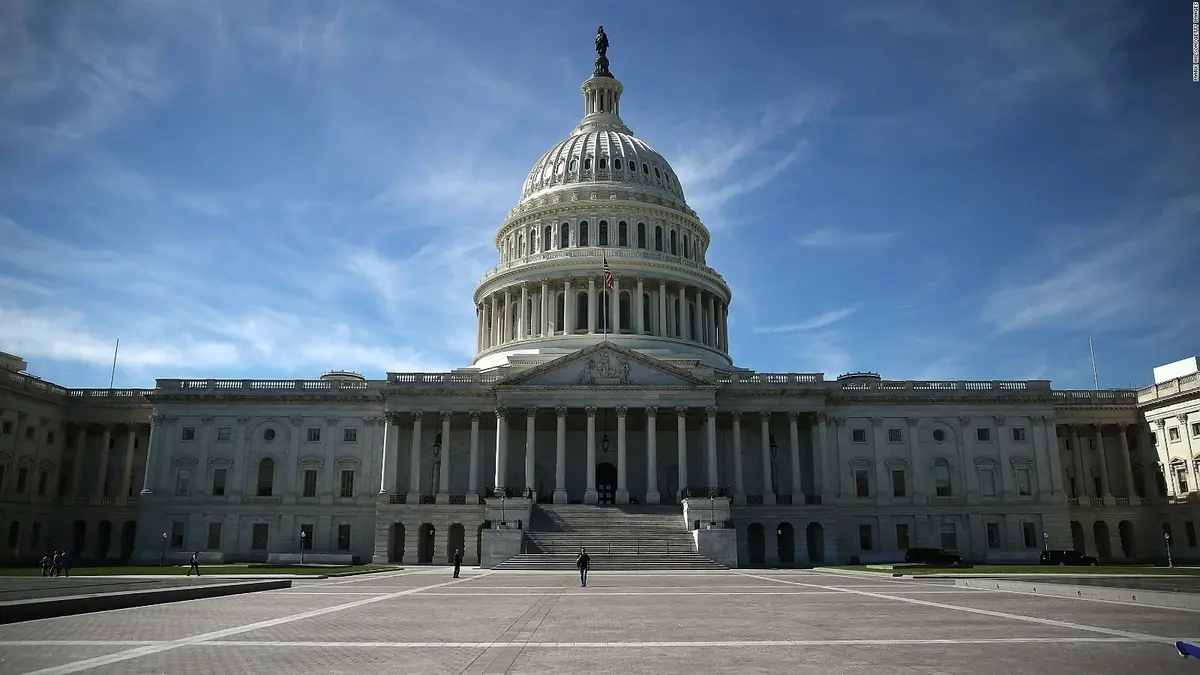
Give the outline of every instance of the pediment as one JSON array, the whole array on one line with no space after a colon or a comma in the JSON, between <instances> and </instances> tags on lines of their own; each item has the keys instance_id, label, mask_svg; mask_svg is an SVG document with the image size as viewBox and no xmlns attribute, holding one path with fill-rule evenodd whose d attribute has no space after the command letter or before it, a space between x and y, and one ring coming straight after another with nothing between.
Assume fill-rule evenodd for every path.
<instances>
[{"instance_id":1,"label":"pediment","mask_svg":"<svg viewBox=\"0 0 1200 675\"><path fill-rule=\"evenodd\" d=\"M686 371L669 364L608 342L602 342L540 365L507 378L500 384L511 385L568 387L578 386L695 387L714 384Z\"/></svg>"}]
</instances>

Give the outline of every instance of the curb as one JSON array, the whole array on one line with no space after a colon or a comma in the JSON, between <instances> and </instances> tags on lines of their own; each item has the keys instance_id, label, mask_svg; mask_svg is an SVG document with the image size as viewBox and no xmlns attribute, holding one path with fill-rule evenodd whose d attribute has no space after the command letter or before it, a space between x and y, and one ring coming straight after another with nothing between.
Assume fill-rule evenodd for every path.
<instances>
[{"instance_id":1,"label":"curb","mask_svg":"<svg viewBox=\"0 0 1200 675\"><path fill-rule=\"evenodd\" d=\"M291 589L292 581L287 579L274 579L179 587L163 589L123 591L0 602L0 624L14 623L41 619L183 601L209 598L271 590Z\"/></svg>"},{"instance_id":2,"label":"curb","mask_svg":"<svg viewBox=\"0 0 1200 675\"><path fill-rule=\"evenodd\" d=\"M1011 591L1067 598L1114 601L1153 607L1192 610L1200 610L1200 594L1104 587L1070 585L1063 583L1048 583L986 579L956 579L954 585L958 587L988 590Z\"/></svg>"}]
</instances>

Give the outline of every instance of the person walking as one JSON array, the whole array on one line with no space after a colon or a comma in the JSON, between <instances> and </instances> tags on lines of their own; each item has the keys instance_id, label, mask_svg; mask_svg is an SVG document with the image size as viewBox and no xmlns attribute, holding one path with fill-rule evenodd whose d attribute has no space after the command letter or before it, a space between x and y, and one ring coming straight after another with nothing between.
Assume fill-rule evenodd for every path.
<instances>
[{"instance_id":1,"label":"person walking","mask_svg":"<svg viewBox=\"0 0 1200 675\"><path fill-rule=\"evenodd\" d=\"M461 548L457 548L453 556L453 561L454 567L453 578L460 578L460 569L463 559L463 553Z\"/></svg>"},{"instance_id":2,"label":"person walking","mask_svg":"<svg viewBox=\"0 0 1200 675\"><path fill-rule=\"evenodd\" d=\"M61 567L62 556L62 552L58 550L55 550L52 558L50 576L59 576Z\"/></svg>"},{"instance_id":3,"label":"person walking","mask_svg":"<svg viewBox=\"0 0 1200 675\"><path fill-rule=\"evenodd\" d=\"M52 554L48 553L44 555L40 561L41 569L41 576L46 577L50 576L50 572L52 561Z\"/></svg>"},{"instance_id":4,"label":"person walking","mask_svg":"<svg viewBox=\"0 0 1200 675\"><path fill-rule=\"evenodd\" d=\"M70 564L69 559L69 555L68 551L64 550L61 555L60 562L60 568L62 576L69 577Z\"/></svg>"},{"instance_id":5,"label":"person walking","mask_svg":"<svg viewBox=\"0 0 1200 675\"><path fill-rule=\"evenodd\" d=\"M577 560L577 565L580 573L581 587L587 587L587 577L590 564L590 557L586 551L586 548L581 547L581 550Z\"/></svg>"},{"instance_id":6,"label":"person walking","mask_svg":"<svg viewBox=\"0 0 1200 675\"><path fill-rule=\"evenodd\" d=\"M194 552L190 560L190 567L187 576L191 576L192 572L195 572L196 576L200 576L200 571L198 563L198 552Z\"/></svg>"}]
</instances>

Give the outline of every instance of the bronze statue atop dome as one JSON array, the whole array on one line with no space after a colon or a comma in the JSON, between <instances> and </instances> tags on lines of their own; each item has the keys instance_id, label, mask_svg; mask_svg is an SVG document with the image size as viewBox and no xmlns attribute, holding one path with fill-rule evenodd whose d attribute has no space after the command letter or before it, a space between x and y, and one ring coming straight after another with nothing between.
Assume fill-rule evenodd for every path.
<instances>
[{"instance_id":1,"label":"bronze statue atop dome","mask_svg":"<svg viewBox=\"0 0 1200 675\"><path fill-rule=\"evenodd\" d=\"M595 47L597 54L593 75L600 77L613 77L609 69L609 61L606 54L609 46L609 41L603 26L599 26L595 39Z\"/></svg>"}]
</instances>

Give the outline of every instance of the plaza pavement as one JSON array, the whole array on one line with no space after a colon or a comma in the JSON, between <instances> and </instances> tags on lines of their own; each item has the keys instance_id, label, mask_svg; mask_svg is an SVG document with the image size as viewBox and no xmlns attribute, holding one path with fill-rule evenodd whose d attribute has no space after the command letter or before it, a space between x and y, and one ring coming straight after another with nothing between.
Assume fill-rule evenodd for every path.
<instances>
[{"instance_id":1,"label":"plaza pavement","mask_svg":"<svg viewBox=\"0 0 1200 675\"><path fill-rule=\"evenodd\" d=\"M1200 662L1178 658L1170 642L1200 637L1200 612L959 588L946 581L909 580L823 572L738 570L700 573L594 573L585 589L571 573L464 571L463 579L453 580L445 567L323 580L297 581L292 589L43 620L0 626L0 673L208 674L265 672L374 674L609 673L978 673L1049 672L1055 675L1138 673L1200 673Z\"/></svg>"}]
</instances>

